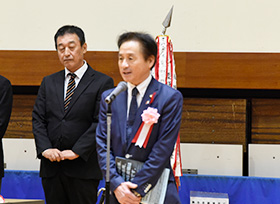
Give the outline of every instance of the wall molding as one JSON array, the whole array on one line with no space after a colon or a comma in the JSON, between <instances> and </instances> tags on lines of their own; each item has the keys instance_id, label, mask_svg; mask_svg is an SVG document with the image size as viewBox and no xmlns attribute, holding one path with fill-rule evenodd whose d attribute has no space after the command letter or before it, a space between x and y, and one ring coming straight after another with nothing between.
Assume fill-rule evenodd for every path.
<instances>
[{"instance_id":1,"label":"wall molding","mask_svg":"<svg viewBox=\"0 0 280 204\"><path fill-rule=\"evenodd\" d=\"M207 88L214 89L269 89L271 90L280 89L280 53L241 53L197 52L174 52L177 77L177 84L179 88L199 88L203 89ZM63 69L58 59L56 51L30 51L2 50L0 53L0 74L8 78L14 86L39 86L44 76L48 75ZM113 51L88 51L85 56L88 63L95 69L113 77L115 85L122 80L118 70L117 57L118 53Z\"/></svg>"}]
</instances>

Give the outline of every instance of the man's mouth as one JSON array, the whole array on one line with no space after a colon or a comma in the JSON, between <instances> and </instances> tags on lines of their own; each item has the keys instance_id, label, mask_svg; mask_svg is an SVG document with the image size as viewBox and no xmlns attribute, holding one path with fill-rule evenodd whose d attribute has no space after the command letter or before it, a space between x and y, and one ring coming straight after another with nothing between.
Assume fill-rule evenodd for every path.
<instances>
[{"instance_id":1,"label":"man's mouth","mask_svg":"<svg viewBox=\"0 0 280 204\"><path fill-rule=\"evenodd\" d=\"M128 75L132 73L130 72L123 72L124 75Z\"/></svg>"}]
</instances>

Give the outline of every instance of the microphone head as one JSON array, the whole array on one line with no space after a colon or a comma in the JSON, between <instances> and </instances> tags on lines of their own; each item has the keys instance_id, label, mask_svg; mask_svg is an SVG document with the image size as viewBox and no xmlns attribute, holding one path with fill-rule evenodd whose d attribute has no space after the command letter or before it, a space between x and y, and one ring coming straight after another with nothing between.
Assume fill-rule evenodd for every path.
<instances>
[{"instance_id":1,"label":"microphone head","mask_svg":"<svg viewBox=\"0 0 280 204\"><path fill-rule=\"evenodd\" d=\"M123 81L121 81L113 91L105 98L105 102L108 104L112 102L116 97L118 95L122 92L126 90L127 88L127 83Z\"/></svg>"},{"instance_id":2,"label":"microphone head","mask_svg":"<svg viewBox=\"0 0 280 204\"><path fill-rule=\"evenodd\" d=\"M112 97L114 100L113 96L109 95L105 98L105 102L108 104L110 104L112 101Z\"/></svg>"}]
</instances>

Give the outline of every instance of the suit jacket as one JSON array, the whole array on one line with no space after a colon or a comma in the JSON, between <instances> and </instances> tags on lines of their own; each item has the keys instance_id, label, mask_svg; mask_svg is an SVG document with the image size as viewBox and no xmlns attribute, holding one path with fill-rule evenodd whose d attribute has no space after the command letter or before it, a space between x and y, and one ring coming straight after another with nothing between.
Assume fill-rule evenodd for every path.
<instances>
[{"instance_id":1,"label":"suit jacket","mask_svg":"<svg viewBox=\"0 0 280 204\"><path fill-rule=\"evenodd\" d=\"M98 121L98 117L100 98L103 91L113 87L113 82L112 78L94 70L89 66L81 79L72 97L68 110L64 112L64 87L65 71L63 70L46 77L42 81L34 107L33 114L33 132L35 139L37 155L41 160L40 173L40 177L51 177L55 175L59 172L63 172L65 175L76 178L89 179L101 179L102 175L97 161L96 148L95 133ZM66 160L59 162L52 162L42 156L42 152L49 148L56 148L60 150L71 150L80 156L76 159L72 160Z\"/></svg>"},{"instance_id":2,"label":"suit jacket","mask_svg":"<svg viewBox=\"0 0 280 204\"><path fill-rule=\"evenodd\" d=\"M3 138L9 123L11 113L12 109L13 96L11 83L10 82L9 80L0 75L0 121L0 167L0 177L3 177L4 175L4 170L3 151L2 138Z\"/></svg>"},{"instance_id":3,"label":"suit jacket","mask_svg":"<svg viewBox=\"0 0 280 204\"><path fill-rule=\"evenodd\" d=\"M127 102L127 91L120 93L112 103L111 106L112 114L111 137L110 180L110 185L112 192L125 180L116 172L115 157L119 156L123 157L128 156L132 159L145 162L143 168L136 175L132 182L138 185L136 191L143 196L156 184L164 168L170 168L170 172L169 182L174 184L172 189L167 189L168 194L175 196L177 200L179 199L174 182L174 176L170 164L170 157L173 151L179 130L181 121L182 105L183 99L182 94L178 91L153 79L152 79L146 91L140 106L137 111L137 115L133 126L132 135L127 146L126 139ZM159 116L158 123L154 124L150 137L146 148L140 147L131 142L134 136L142 122L141 115L149 106L158 109ZM104 102L104 98L112 91L108 89L102 96L100 111L100 120L97 129L97 140L96 138L99 163L104 175L106 171L106 143L107 133L106 116L107 106ZM154 92L155 94L154 101L150 104L146 104L151 101L150 97ZM168 203L177 203L175 199Z\"/></svg>"}]
</instances>

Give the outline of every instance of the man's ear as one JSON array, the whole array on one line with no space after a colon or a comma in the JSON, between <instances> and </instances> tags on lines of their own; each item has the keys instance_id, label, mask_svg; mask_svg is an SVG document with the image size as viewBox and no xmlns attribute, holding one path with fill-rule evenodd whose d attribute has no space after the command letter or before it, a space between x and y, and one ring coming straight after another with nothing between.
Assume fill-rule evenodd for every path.
<instances>
[{"instance_id":1,"label":"man's ear","mask_svg":"<svg viewBox=\"0 0 280 204\"><path fill-rule=\"evenodd\" d=\"M152 69L153 66L155 62L155 56L151 55L152 56L149 56L147 60L149 64L150 69Z\"/></svg>"},{"instance_id":2,"label":"man's ear","mask_svg":"<svg viewBox=\"0 0 280 204\"><path fill-rule=\"evenodd\" d=\"M84 55L87 51L87 44L85 42L82 47L83 51L83 53Z\"/></svg>"}]
</instances>

